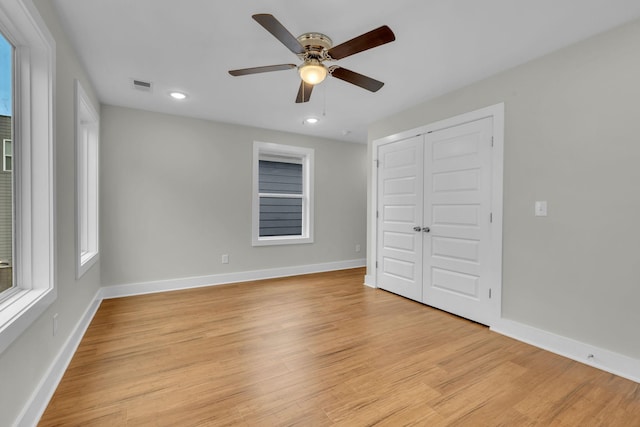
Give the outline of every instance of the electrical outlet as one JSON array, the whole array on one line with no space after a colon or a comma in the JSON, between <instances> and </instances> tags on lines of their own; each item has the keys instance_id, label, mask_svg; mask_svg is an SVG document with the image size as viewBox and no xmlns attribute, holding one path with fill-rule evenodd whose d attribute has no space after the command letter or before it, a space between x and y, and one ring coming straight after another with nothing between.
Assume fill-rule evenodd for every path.
<instances>
[{"instance_id":1,"label":"electrical outlet","mask_svg":"<svg viewBox=\"0 0 640 427\"><path fill-rule=\"evenodd\" d=\"M361 246L360 244L356 244L355 247L355 252L359 253L361 250Z\"/></svg>"},{"instance_id":2,"label":"electrical outlet","mask_svg":"<svg viewBox=\"0 0 640 427\"><path fill-rule=\"evenodd\" d=\"M535 204L534 213L535 211L535 216L547 216L547 201L536 201Z\"/></svg>"},{"instance_id":3,"label":"electrical outlet","mask_svg":"<svg viewBox=\"0 0 640 427\"><path fill-rule=\"evenodd\" d=\"M58 313L57 313L53 315L52 322L52 330L53 336L55 336L57 332L58 328Z\"/></svg>"},{"instance_id":4,"label":"electrical outlet","mask_svg":"<svg viewBox=\"0 0 640 427\"><path fill-rule=\"evenodd\" d=\"M228 264L229 262L229 255L227 254L223 254L221 258L222 265L223 264Z\"/></svg>"}]
</instances>

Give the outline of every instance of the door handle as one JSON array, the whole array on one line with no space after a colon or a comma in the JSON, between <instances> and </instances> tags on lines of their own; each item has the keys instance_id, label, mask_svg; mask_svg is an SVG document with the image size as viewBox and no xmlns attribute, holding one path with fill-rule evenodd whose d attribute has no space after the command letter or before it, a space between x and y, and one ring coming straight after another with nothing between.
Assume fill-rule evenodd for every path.
<instances>
[{"instance_id":1,"label":"door handle","mask_svg":"<svg viewBox=\"0 0 640 427\"><path fill-rule=\"evenodd\" d=\"M422 228L422 231L426 233L429 233L430 232L430 228L429 227L426 227Z\"/></svg>"},{"instance_id":2,"label":"door handle","mask_svg":"<svg viewBox=\"0 0 640 427\"><path fill-rule=\"evenodd\" d=\"M413 230L418 232L422 230L423 229L419 226L415 226L414 225Z\"/></svg>"}]
</instances>

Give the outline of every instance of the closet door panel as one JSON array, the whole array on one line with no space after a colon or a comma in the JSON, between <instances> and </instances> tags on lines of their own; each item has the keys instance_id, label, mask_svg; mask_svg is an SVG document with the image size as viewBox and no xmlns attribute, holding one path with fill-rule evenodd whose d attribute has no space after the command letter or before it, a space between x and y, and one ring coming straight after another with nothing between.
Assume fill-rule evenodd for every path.
<instances>
[{"instance_id":1,"label":"closet door panel","mask_svg":"<svg viewBox=\"0 0 640 427\"><path fill-rule=\"evenodd\" d=\"M490 314L488 301L489 295L484 271L489 248L491 188L491 143L492 119L484 119L427 134L425 140L424 183L424 222L429 229L424 235L423 292L423 302L427 304L481 323L487 323Z\"/></svg>"},{"instance_id":2,"label":"closet door panel","mask_svg":"<svg viewBox=\"0 0 640 427\"><path fill-rule=\"evenodd\" d=\"M381 146L378 151L378 234L377 238L378 250L377 268L378 274L378 287L417 301L422 301L422 275L423 241L422 232L414 230L421 227L423 216L423 137L416 137L410 139Z\"/></svg>"}]
</instances>

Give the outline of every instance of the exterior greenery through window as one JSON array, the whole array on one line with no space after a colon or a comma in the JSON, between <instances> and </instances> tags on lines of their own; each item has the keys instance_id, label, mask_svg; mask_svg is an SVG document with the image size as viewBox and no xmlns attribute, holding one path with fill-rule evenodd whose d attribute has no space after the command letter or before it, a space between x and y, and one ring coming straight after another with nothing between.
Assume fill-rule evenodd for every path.
<instances>
[{"instance_id":1,"label":"exterior greenery through window","mask_svg":"<svg viewBox=\"0 0 640 427\"><path fill-rule=\"evenodd\" d=\"M254 192L253 215L253 246L282 244L307 243L313 242L313 149L259 142L254 142Z\"/></svg>"}]
</instances>

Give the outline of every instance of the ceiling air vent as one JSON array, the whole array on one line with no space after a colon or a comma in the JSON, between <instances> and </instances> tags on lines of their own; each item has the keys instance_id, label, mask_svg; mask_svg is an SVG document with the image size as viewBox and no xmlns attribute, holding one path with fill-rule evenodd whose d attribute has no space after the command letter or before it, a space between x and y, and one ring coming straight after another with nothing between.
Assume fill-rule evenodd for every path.
<instances>
[{"instance_id":1,"label":"ceiling air vent","mask_svg":"<svg viewBox=\"0 0 640 427\"><path fill-rule=\"evenodd\" d=\"M146 81L134 79L132 80L133 84L133 87L136 89L146 91L151 91L152 87L152 83Z\"/></svg>"}]
</instances>

